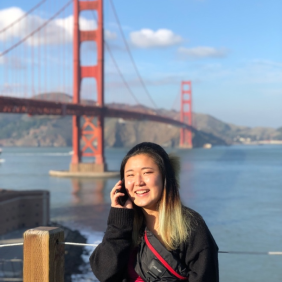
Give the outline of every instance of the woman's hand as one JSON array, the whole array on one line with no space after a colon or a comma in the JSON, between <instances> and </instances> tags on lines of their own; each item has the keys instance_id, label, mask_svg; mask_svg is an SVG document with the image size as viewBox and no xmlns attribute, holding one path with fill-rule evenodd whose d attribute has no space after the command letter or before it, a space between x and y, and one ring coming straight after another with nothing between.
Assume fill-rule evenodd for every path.
<instances>
[{"instance_id":1,"label":"woman's hand","mask_svg":"<svg viewBox=\"0 0 282 282\"><path fill-rule=\"evenodd\" d=\"M124 205L125 206L121 206L118 201L118 199L120 196L124 196L125 194L118 191L122 188L122 182L120 179L116 184L112 190L110 194L111 200L111 207L120 208L121 208L133 209L133 204L129 196L127 200Z\"/></svg>"}]
</instances>

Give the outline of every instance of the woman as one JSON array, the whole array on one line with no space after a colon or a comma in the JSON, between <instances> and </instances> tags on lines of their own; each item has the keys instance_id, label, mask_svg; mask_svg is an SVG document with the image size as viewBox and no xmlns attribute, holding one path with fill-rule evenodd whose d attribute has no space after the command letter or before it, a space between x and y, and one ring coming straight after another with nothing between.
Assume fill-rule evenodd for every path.
<instances>
[{"instance_id":1,"label":"woman","mask_svg":"<svg viewBox=\"0 0 282 282\"><path fill-rule=\"evenodd\" d=\"M218 248L209 230L201 216L193 210L183 206L180 199L177 177L179 170L179 163L175 158L169 157L162 147L153 143L145 142L137 145L130 150L121 163L120 174L121 180L114 187L111 192L111 208L108 219L108 226L101 244L95 249L90 258L90 263L95 276L102 282L130 282L177 281L204 282L218 282ZM128 198L122 207L118 199L126 194L122 192L123 180Z\"/></svg>"}]
</instances>

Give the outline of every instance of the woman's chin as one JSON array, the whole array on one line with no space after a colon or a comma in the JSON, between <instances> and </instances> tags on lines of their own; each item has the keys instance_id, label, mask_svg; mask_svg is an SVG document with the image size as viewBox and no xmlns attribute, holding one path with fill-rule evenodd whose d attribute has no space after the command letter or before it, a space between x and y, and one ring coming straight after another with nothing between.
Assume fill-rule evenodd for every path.
<instances>
[{"instance_id":1,"label":"woman's chin","mask_svg":"<svg viewBox=\"0 0 282 282\"><path fill-rule=\"evenodd\" d=\"M145 209L151 210L155 210L156 206L156 204L146 201L134 201L134 204L139 207Z\"/></svg>"}]
</instances>

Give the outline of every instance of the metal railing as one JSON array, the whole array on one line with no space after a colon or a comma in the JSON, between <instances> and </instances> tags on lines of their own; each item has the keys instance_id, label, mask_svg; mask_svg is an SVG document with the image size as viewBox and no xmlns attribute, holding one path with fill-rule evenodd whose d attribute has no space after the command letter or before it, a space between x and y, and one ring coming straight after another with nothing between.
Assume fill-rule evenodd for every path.
<instances>
[{"instance_id":1,"label":"metal railing","mask_svg":"<svg viewBox=\"0 0 282 282\"><path fill-rule=\"evenodd\" d=\"M28 230L24 233L24 243L4 244L0 245L0 248L19 246L23 246L23 260L20 259L0 260L0 281L17 281L32 282L36 281L47 282L63 282L64 280L65 268L64 270L65 262L65 246L90 247L96 247L98 244L89 244L70 242L64 242L64 230L59 227L39 227ZM249 255L282 255L282 252L252 252L230 251L219 251L219 253L224 254ZM99 281L94 278L87 278L87 281ZM72 281L82 281L81 278L75 279ZM6 274L4 278L4 273Z\"/></svg>"}]
</instances>

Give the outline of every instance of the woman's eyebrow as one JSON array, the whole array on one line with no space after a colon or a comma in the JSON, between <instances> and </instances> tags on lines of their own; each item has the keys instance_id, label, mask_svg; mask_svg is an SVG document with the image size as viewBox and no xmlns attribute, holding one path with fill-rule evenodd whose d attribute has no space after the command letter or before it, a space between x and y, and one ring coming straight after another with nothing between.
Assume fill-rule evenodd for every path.
<instances>
[{"instance_id":1,"label":"woman's eyebrow","mask_svg":"<svg viewBox=\"0 0 282 282\"><path fill-rule=\"evenodd\" d=\"M141 168L141 170L148 169L153 169L151 170L155 169L151 167L145 167ZM133 169L127 169L129 170L125 171L125 173L130 172L128 171L133 171Z\"/></svg>"}]
</instances>

